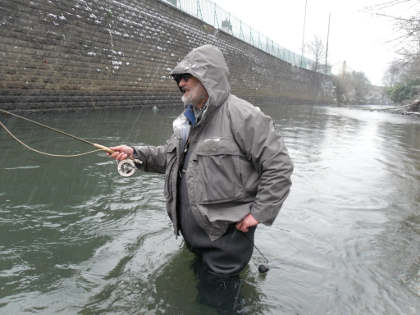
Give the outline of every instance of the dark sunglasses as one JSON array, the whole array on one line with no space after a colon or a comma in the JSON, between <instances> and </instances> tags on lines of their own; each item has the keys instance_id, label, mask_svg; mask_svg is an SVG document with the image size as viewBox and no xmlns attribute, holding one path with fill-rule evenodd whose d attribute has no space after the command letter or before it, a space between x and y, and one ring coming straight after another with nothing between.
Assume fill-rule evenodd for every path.
<instances>
[{"instance_id":1,"label":"dark sunglasses","mask_svg":"<svg viewBox=\"0 0 420 315\"><path fill-rule=\"evenodd\" d=\"M175 81L176 81L178 85L180 81L183 80L187 82L192 76L192 75L188 73L184 73L182 74L174 74L173 77Z\"/></svg>"}]
</instances>

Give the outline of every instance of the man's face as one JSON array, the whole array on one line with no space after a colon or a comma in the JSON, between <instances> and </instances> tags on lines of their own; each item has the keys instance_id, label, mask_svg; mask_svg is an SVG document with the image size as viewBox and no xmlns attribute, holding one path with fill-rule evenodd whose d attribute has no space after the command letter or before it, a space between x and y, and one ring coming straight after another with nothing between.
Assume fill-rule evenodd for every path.
<instances>
[{"instance_id":1,"label":"man's face","mask_svg":"<svg viewBox=\"0 0 420 315\"><path fill-rule=\"evenodd\" d=\"M182 97L182 102L183 100L184 105L192 104L198 108L200 108L204 105L208 98L208 94L207 92L199 80L192 76L183 76L180 80L178 84L181 89L184 93Z\"/></svg>"}]
</instances>

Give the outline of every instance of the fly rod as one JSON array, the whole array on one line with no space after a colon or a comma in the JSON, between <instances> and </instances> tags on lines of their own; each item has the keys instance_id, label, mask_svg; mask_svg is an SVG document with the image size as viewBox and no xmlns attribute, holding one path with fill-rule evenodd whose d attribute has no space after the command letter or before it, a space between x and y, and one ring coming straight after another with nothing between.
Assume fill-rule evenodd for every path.
<instances>
[{"instance_id":1,"label":"fly rod","mask_svg":"<svg viewBox=\"0 0 420 315\"><path fill-rule=\"evenodd\" d=\"M106 146L92 142L77 136L68 133L58 129L36 121L2 109L0 109L0 112L10 115L16 118L24 120L39 126L55 132L66 136L78 141L94 146L97 150L82 153L78 154L69 155L65 155L53 154L45 152L40 151L31 147L19 139L0 121L0 125L12 138L25 147L30 150L40 154L55 157L77 157L93 153L100 151L104 151L110 154L115 153L112 149ZM119 162L118 165L118 170L119 174L125 177L130 176L134 174L136 168L135 163L142 164L140 160L129 158Z\"/></svg>"}]
</instances>

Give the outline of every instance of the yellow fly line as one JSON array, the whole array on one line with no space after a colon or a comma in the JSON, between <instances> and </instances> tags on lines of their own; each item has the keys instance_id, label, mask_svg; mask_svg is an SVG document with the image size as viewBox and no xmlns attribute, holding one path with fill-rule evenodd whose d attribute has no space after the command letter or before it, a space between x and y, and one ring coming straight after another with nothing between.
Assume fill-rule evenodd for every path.
<instances>
[{"instance_id":1,"label":"yellow fly line","mask_svg":"<svg viewBox=\"0 0 420 315\"><path fill-rule=\"evenodd\" d=\"M98 144L94 143L82 138L73 135L33 120L8 111L6 110L0 109L0 112L30 122L39 126L64 135L85 143L95 147L96 150L75 154L66 155L62 154L54 154L38 150L28 145L21 140L17 137L6 127L4 123L0 121L0 126L16 141L23 146L29 150L37 153L43 155L51 157L67 158L71 158L78 157L94 153L100 151L104 151L111 154L115 152L111 148ZM117 168L120 175L126 177L133 175L136 169L136 164L142 164L141 160L130 158L118 162L118 166Z\"/></svg>"},{"instance_id":2,"label":"yellow fly line","mask_svg":"<svg viewBox=\"0 0 420 315\"><path fill-rule=\"evenodd\" d=\"M69 158L78 157L94 153L100 151L105 151L109 153L114 153L110 148L100 145L96 144L84 139L70 134L55 128L46 125L25 117L16 114L2 109L0 109L0 112L10 115L17 118L22 119L42 127L62 134L72 138L83 142L93 146L97 148L96 150L86 152L78 154L65 155L61 154L54 154L40 151L28 145L18 138L0 121L0 126L16 141L28 149L39 154L48 156L52 157L56 157Z\"/></svg>"}]
</instances>

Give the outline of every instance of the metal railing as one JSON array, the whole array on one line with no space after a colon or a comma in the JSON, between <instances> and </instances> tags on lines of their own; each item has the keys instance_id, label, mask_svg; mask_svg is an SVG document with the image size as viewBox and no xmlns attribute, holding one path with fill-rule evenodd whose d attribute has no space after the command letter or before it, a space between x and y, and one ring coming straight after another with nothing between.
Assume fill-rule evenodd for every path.
<instances>
[{"instance_id":1,"label":"metal railing","mask_svg":"<svg viewBox=\"0 0 420 315\"><path fill-rule=\"evenodd\" d=\"M242 40L264 51L269 54L289 63L296 66L310 70L317 68L316 72L328 73L329 68L324 65L315 65L315 61L295 53L279 45L269 38L254 29L239 19L233 16L228 12L220 7L215 3L209 0L160 0L174 6L180 10L185 12L209 24L218 29L225 31L233 36Z\"/></svg>"}]
</instances>

